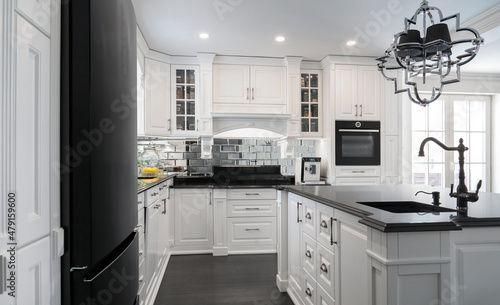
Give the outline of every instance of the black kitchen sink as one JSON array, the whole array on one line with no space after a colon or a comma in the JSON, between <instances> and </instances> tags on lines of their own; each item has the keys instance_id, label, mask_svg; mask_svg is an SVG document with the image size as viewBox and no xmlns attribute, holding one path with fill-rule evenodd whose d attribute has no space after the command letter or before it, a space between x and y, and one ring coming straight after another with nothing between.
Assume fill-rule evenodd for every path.
<instances>
[{"instance_id":1,"label":"black kitchen sink","mask_svg":"<svg viewBox=\"0 0 500 305\"><path fill-rule=\"evenodd\" d=\"M372 202L357 202L357 203L375 208L381 209L393 213L425 213L432 212L430 213L441 212L456 212L456 210L451 209L413 201L376 201Z\"/></svg>"}]
</instances>

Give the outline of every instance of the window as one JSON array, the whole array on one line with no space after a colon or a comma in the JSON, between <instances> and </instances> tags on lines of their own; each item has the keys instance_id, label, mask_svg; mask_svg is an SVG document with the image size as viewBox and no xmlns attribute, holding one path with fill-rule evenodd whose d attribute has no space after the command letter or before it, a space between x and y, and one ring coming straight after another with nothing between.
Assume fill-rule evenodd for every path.
<instances>
[{"instance_id":1,"label":"window","mask_svg":"<svg viewBox=\"0 0 500 305\"><path fill-rule=\"evenodd\" d=\"M425 147L425 157L418 157L418 153L422 140L428 137L433 137L448 146L458 147L460 137L464 139L464 145L470 149L466 151L464 168L466 178L465 182L469 189L475 190L476 185L479 180L483 181L483 190L489 190L490 163L489 156L490 147L489 140L490 123L489 118L491 98L487 96L445 95L427 107L422 107L413 103L411 110L412 114L412 184L426 184L434 186L449 187L451 183L458 186L458 152L445 151L433 142L428 142Z\"/></svg>"}]
</instances>

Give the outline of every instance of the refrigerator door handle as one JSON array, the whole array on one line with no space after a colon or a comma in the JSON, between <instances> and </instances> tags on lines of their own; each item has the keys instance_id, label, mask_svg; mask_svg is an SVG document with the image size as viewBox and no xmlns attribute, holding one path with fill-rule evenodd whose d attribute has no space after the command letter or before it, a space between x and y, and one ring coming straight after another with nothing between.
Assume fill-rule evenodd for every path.
<instances>
[{"instance_id":1,"label":"refrigerator door handle","mask_svg":"<svg viewBox=\"0 0 500 305\"><path fill-rule=\"evenodd\" d=\"M83 282L91 282L93 281L107 269L117 261L129 248L130 247L137 236L138 235L137 232L135 232L131 234L133 234L133 238L131 238L129 242L125 248L104 268L101 269L98 273L94 275L90 278L85 277L83 280Z\"/></svg>"}]
</instances>

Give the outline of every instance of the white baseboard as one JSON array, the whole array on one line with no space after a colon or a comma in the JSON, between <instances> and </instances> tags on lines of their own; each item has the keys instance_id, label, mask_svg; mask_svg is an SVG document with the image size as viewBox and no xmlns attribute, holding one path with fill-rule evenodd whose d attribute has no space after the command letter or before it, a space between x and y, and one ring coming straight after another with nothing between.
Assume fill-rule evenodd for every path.
<instances>
[{"instance_id":1,"label":"white baseboard","mask_svg":"<svg viewBox=\"0 0 500 305\"><path fill-rule=\"evenodd\" d=\"M288 287L288 280L285 280L281 279L280 275L278 273L276 276L276 284L280 292L286 292Z\"/></svg>"}]
</instances>

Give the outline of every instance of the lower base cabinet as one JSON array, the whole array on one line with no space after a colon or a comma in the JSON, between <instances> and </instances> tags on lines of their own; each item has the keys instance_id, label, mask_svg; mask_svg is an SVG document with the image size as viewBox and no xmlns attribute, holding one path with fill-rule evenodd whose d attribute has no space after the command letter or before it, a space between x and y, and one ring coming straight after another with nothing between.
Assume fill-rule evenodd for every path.
<instances>
[{"instance_id":1,"label":"lower base cabinet","mask_svg":"<svg viewBox=\"0 0 500 305\"><path fill-rule=\"evenodd\" d=\"M352 304L361 305L368 304L368 279L367 232L363 225L358 223L359 218L335 209L323 204L289 192L288 197L288 292L295 304L319 305L342 304Z\"/></svg>"}]
</instances>

